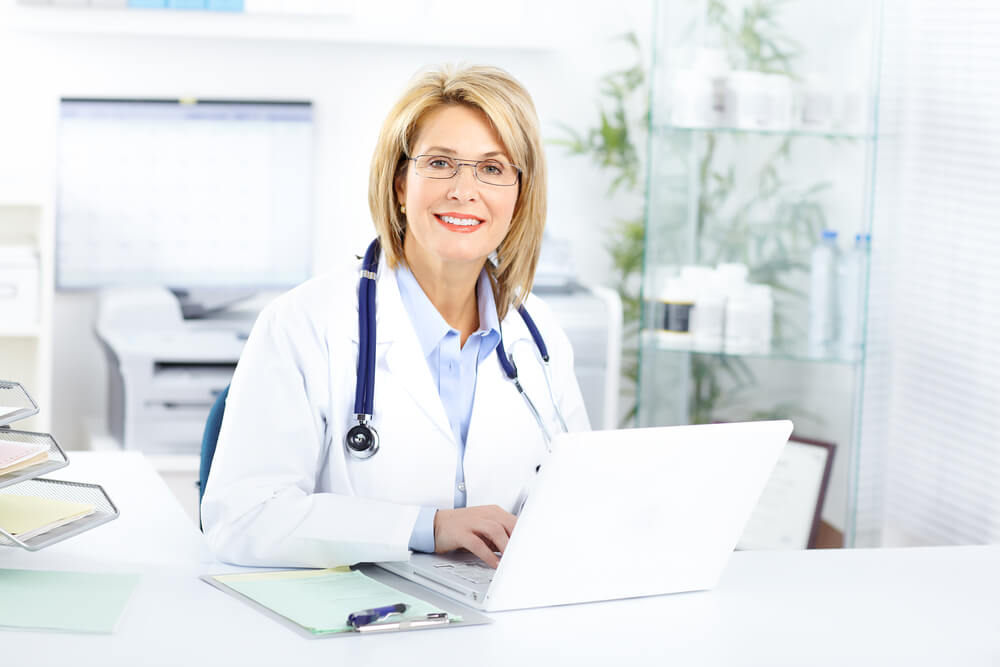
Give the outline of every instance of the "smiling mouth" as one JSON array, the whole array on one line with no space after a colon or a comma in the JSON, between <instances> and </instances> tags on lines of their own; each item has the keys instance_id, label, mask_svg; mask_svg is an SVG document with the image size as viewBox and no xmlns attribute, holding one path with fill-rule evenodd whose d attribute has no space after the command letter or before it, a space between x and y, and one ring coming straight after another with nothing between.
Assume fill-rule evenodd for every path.
<instances>
[{"instance_id":1,"label":"smiling mouth","mask_svg":"<svg viewBox=\"0 0 1000 667\"><path fill-rule=\"evenodd\" d=\"M443 222L448 225L464 227L473 227L482 224L485 220L469 217L458 217L446 215L434 215L438 220Z\"/></svg>"}]
</instances>

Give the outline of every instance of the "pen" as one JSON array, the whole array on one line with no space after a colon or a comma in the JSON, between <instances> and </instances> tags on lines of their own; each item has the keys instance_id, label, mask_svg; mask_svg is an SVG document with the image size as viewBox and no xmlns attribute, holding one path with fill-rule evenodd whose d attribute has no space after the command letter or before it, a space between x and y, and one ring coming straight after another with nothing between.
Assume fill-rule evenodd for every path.
<instances>
[{"instance_id":1,"label":"pen","mask_svg":"<svg viewBox=\"0 0 1000 667\"><path fill-rule=\"evenodd\" d=\"M407 610L408 606L402 602L397 604L363 610L351 613L347 619L347 623L356 629L375 622L392 614L402 614Z\"/></svg>"}]
</instances>

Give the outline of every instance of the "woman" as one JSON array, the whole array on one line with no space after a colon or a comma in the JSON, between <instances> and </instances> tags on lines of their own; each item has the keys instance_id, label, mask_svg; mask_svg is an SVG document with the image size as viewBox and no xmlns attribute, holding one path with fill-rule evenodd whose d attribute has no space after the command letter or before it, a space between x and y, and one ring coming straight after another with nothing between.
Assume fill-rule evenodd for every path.
<instances>
[{"instance_id":1,"label":"woman","mask_svg":"<svg viewBox=\"0 0 1000 667\"><path fill-rule=\"evenodd\" d=\"M547 451L549 433L590 428L574 373L571 346L545 305L529 294L544 226L546 172L533 103L523 87L503 70L485 67L430 71L418 77L391 111L382 128L371 167L369 202L382 252L376 273L362 272L360 262L306 282L263 310L248 340L233 378L213 465L202 505L203 526L210 545L221 560L250 565L328 567L365 561L406 560L409 549L441 553L464 547L495 568L517 520L514 514ZM378 432L379 449L355 452L345 444L348 431L358 426L354 389L366 368L359 317L374 302L374 395L371 423ZM525 319L516 310L523 302L552 355L547 377ZM521 385L537 410L537 419L500 363L501 350L513 358ZM374 279L373 300L362 301L359 282Z\"/></svg>"}]
</instances>

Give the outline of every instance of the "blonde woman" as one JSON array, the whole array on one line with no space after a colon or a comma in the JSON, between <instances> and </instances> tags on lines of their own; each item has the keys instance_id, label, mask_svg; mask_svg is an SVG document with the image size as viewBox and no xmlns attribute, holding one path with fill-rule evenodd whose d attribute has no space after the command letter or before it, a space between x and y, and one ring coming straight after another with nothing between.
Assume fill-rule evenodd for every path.
<instances>
[{"instance_id":1,"label":"blonde woman","mask_svg":"<svg viewBox=\"0 0 1000 667\"><path fill-rule=\"evenodd\" d=\"M273 302L258 318L235 373L202 506L203 529L219 559L246 565L329 567L365 561L407 560L410 550L441 553L465 548L495 568L516 524L516 513L548 448L548 440L561 430L588 430L589 424L574 371L571 345L545 305L530 293L545 220L546 174L536 114L528 92L506 72L489 66L432 70L418 76L385 119L371 164L369 202L377 237L362 260L309 281Z\"/></svg>"}]
</instances>

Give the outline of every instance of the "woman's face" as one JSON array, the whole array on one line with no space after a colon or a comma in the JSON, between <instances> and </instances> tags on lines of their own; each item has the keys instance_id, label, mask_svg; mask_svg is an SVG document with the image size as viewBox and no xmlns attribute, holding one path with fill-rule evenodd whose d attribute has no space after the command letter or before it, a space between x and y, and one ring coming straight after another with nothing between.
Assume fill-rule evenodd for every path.
<instances>
[{"instance_id":1,"label":"woman's face","mask_svg":"<svg viewBox=\"0 0 1000 667\"><path fill-rule=\"evenodd\" d=\"M411 160L404 175L396 180L397 198L406 208L407 228L404 243L405 260L411 267L428 268L436 272L450 265L465 264L473 268L481 268L487 256L498 247L509 230L520 185L504 186L491 185L477 180L471 165L460 167L457 175L449 179L426 178L417 174ZM483 112L465 105L450 105L429 112L422 120L417 130L412 155L442 155L470 161L494 159L507 163L513 163Z\"/></svg>"}]
</instances>

